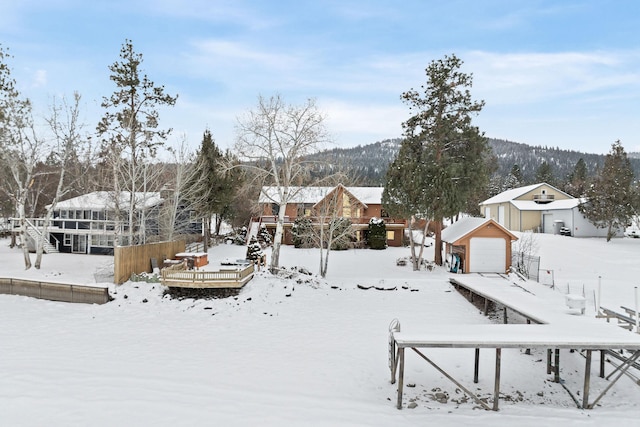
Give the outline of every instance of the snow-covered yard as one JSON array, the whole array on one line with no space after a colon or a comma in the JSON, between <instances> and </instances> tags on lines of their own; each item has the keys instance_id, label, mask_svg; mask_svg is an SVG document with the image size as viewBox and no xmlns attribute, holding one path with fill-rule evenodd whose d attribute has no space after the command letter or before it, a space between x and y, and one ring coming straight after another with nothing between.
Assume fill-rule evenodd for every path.
<instances>
[{"instance_id":1,"label":"snow-covered yard","mask_svg":"<svg viewBox=\"0 0 640 427\"><path fill-rule=\"evenodd\" d=\"M395 409L395 386L390 384L387 344L389 322L396 317L408 328L493 322L450 286L446 270L412 272L410 266L396 267L396 259L410 255L407 248L389 248L383 251L363 250L331 252L327 280L294 272L288 280L260 272L236 297L212 300L170 299L158 285L129 282L117 288L110 284L115 301L99 306L60 303L0 294L0 424L15 426L213 425L308 426L473 425L477 426L518 425L634 425L640 412L640 387L624 376L592 411L577 409L570 395L545 372L545 354L535 351L529 356L518 350L503 350L502 387L504 398L497 413L480 410L440 374L414 355L408 355L405 380L416 386L405 388L404 403L416 402L415 409ZM601 276L603 305L617 310L620 305L633 306L634 291L640 272L640 239L583 239L537 234L542 268L553 272L558 293L582 291L584 285L588 302L587 315L593 315L593 295ZM54 254L45 256L42 270L22 271L20 251L9 249L7 240L0 240L0 275L86 284L103 280L110 257ZM489 397L493 391L493 354L483 352L480 382L473 385L473 350L440 350L429 354L480 395ZM584 360L578 352L563 354L561 375L570 391L580 394ZM318 271L318 251L283 247L282 265ZM209 259L244 258L245 247L222 245L209 250ZM598 393L607 383L594 374L591 385ZM448 397L446 403L436 401L441 392Z\"/></svg>"}]
</instances>

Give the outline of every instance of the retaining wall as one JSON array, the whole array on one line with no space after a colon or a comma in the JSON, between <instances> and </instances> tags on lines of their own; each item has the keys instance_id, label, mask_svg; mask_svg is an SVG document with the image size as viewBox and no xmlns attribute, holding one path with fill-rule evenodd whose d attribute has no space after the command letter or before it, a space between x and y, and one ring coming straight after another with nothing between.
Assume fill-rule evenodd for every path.
<instances>
[{"instance_id":1,"label":"retaining wall","mask_svg":"<svg viewBox=\"0 0 640 427\"><path fill-rule=\"evenodd\" d=\"M96 287L35 281L20 279L4 278L0 278L0 294L5 294L18 295L63 302L97 304L104 304L111 300L107 287Z\"/></svg>"}]
</instances>

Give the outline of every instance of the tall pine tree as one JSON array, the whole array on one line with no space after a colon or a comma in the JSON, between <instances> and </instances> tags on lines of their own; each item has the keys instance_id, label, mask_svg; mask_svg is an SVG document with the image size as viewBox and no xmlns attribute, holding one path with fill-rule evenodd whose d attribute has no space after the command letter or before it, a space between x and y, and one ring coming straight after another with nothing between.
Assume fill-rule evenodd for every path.
<instances>
[{"instance_id":1,"label":"tall pine tree","mask_svg":"<svg viewBox=\"0 0 640 427\"><path fill-rule=\"evenodd\" d=\"M442 218L455 216L464 209L467 200L485 189L489 176L488 170L489 148L487 141L478 128L472 125L472 117L482 110L485 102L472 100L469 89L472 85L472 75L460 71L463 62L453 54L440 60L432 61L426 69L427 82L419 91L412 89L402 94L401 98L408 105L412 115L403 125L405 140L404 144L415 145L411 150L415 158L409 166L395 164L401 168L407 167L418 168L419 182L396 181L400 188L392 190L396 195L403 192L406 187L413 192L416 185L420 186L421 195L415 200L421 200L420 208L435 225L435 263L442 266L441 237ZM387 197L388 204L402 203L402 198ZM392 184L388 181L386 187Z\"/></svg>"},{"instance_id":2,"label":"tall pine tree","mask_svg":"<svg viewBox=\"0 0 640 427\"><path fill-rule=\"evenodd\" d=\"M223 154L214 141L211 131L207 129L204 133L200 149L198 153L196 162L198 171L194 177L197 181L192 184L197 190L193 192L197 211L205 218L205 242L208 246L211 234L219 235L221 222L231 218L233 214L232 205L240 183L241 170L235 169L226 169L222 164L226 162L233 163L230 152ZM211 222L214 215L216 215L215 229L212 234L212 226Z\"/></svg>"},{"instance_id":3,"label":"tall pine tree","mask_svg":"<svg viewBox=\"0 0 640 427\"><path fill-rule=\"evenodd\" d=\"M610 153L606 155L603 168L596 177L593 183L586 191L586 202L580 205L580 209L591 222L598 227L607 229L607 241L614 237L619 229L624 229L633 217L638 196L633 186L634 174L629 160L620 140L612 144Z\"/></svg>"}]
</instances>

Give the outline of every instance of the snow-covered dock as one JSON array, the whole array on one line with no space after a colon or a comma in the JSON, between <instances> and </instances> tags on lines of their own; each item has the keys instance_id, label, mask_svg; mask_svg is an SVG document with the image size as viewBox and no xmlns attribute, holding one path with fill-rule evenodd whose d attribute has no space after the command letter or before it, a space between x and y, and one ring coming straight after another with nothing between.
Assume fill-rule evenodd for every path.
<instances>
[{"instance_id":1,"label":"snow-covered dock","mask_svg":"<svg viewBox=\"0 0 640 427\"><path fill-rule=\"evenodd\" d=\"M466 275L462 278L451 278L451 283L458 288L467 290L471 301L475 295L484 298L486 314L488 302L503 305L505 312L505 324L438 326L422 327L417 331L402 332L398 321L394 319L389 328L389 352L392 384L398 376L397 407L402 409L402 403L405 349L411 349L464 391L486 409L498 410L500 386L501 350L505 348L547 349L547 374L554 372L556 382L560 382L560 349L574 349L585 350L586 356L582 402L581 408L591 409L640 356L640 335L622 329L591 316L576 315L575 309L567 308L561 294L539 297L524 285L513 283L500 276L488 277L477 275ZM493 407L488 405L427 357L423 351L428 348L475 348L474 382L478 382L479 358L479 349L496 349ZM604 351L615 350L628 350L632 354L615 370L616 376L593 402L589 402L592 351L601 351L600 376L604 378ZM538 324L506 324L506 309L512 310L526 318L528 323L533 322ZM549 293L549 289L541 287L534 292ZM550 361L555 350L555 362Z\"/></svg>"}]
</instances>

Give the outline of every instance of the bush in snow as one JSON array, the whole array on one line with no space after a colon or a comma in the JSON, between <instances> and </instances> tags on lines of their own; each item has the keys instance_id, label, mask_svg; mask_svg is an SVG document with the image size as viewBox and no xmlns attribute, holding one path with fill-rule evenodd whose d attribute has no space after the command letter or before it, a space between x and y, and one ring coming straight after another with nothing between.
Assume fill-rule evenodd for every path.
<instances>
[{"instance_id":1,"label":"bush in snow","mask_svg":"<svg viewBox=\"0 0 640 427\"><path fill-rule=\"evenodd\" d=\"M386 226L383 220L375 217L370 219L368 227L368 244L371 249L386 249L387 246L386 241Z\"/></svg>"},{"instance_id":2,"label":"bush in snow","mask_svg":"<svg viewBox=\"0 0 640 427\"><path fill-rule=\"evenodd\" d=\"M328 232L332 234L331 250L348 250L353 239L353 229L351 221L349 218L340 217L331 219ZM323 246L326 247L326 242L323 242Z\"/></svg>"},{"instance_id":3,"label":"bush in snow","mask_svg":"<svg viewBox=\"0 0 640 427\"><path fill-rule=\"evenodd\" d=\"M261 246L258 242L255 236L252 236L250 241L247 247L246 259L253 262L261 258L264 254Z\"/></svg>"},{"instance_id":4,"label":"bush in snow","mask_svg":"<svg viewBox=\"0 0 640 427\"><path fill-rule=\"evenodd\" d=\"M314 246L313 240L314 232L312 223L311 219L303 217L298 217L294 222L291 230L293 241L294 247L299 248L309 248Z\"/></svg>"},{"instance_id":5,"label":"bush in snow","mask_svg":"<svg viewBox=\"0 0 640 427\"><path fill-rule=\"evenodd\" d=\"M257 235L257 240L261 245L263 247L271 246L272 244L272 237L270 233L269 233L264 225L261 225Z\"/></svg>"}]
</instances>

